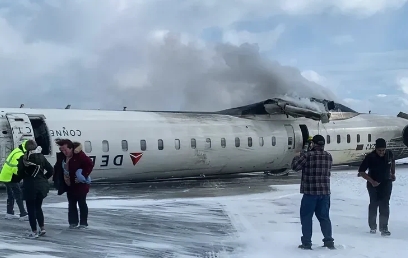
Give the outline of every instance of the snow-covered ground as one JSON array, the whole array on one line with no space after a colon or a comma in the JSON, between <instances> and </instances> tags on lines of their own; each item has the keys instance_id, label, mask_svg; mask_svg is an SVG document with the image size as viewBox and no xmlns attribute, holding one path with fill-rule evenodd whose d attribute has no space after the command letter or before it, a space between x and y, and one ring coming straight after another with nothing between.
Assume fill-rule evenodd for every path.
<instances>
[{"instance_id":1,"label":"snow-covered ground","mask_svg":"<svg viewBox=\"0 0 408 258\"><path fill-rule=\"evenodd\" d=\"M229 212L232 221L236 226L240 240L246 243L239 257L293 257L351 257L355 258L360 257L408 257L408 222L407 218L408 210L408 201L406 197L408 193L408 169L399 169L397 181L395 183L390 207L391 213L389 227L392 234L388 239L379 235L372 235L368 233L367 216L368 197L363 178L356 178L356 172L341 172L333 173L332 186L332 196L331 217L333 225L333 235L336 245L340 245L339 250L328 250L320 248L322 236L318 221L314 217L314 229L313 240L315 251L295 249L300 242L301 231L299 220L299 207L301 195L297 194L298 185L274 186L279 191L260 195L220 200Z\"/></svg>"},{"instance_id":2,"label":"snow-covered ground","mask_svg":"<svg viewBox=\"0 0 408 258\"><path fill-rule=\"evenodd\" d=\"M314 218L313 250L301 250L296 247L300 244L301 230L299 220L299 209L301 197L298 185L276 185L270 186L271 191L266 193L223 197L163 199L128 199L111 197L107 198L91 198L88 203L91 212L97 210L109 210L118 214L127 214L136 213L136 218L161 216L141 235L142 223L126 216L121 217L125 224L133 225L132 232L121 232L123 239L112 236L111 245L95 241L87 246L91 248L100 249L104 252L104 257L203 257L202 253L196 255L191 251L193 246L204 246L208 252L204 256L213 258L232 257L237 258L246 257L253 258L288 257L292 258L301 257L346 257L350 258L369 257L408 257L408 198L408 168L398 167L391 202L391 212L389 228L392 234L390 237L368 234L367 217L368 196L363 179L356 177L356 171L346 171L332 172L332 196L331 217L333 225L333 234L338 250L320 249L322 237L317 219ZM14 254L5 257L13 258L24 257L71 257L66 253L62 253L57 244L43 246L34 240L21 240L17 243L11 243L4 233L0 237L0 249L14 250ZM44 205L44 211L48 214L52 212L66 212L67 204L62 198L59 202ZM109 232L109 228L91 220L94 229L90 229L95 240L99 234ZM60 217L60 228L66 227L66 215ZM211 246L226 246L225 251L211 250ZM217 235L216 230L222 231L223 225L231 229ZM155 250L156 256L147 256L148 250ZM24 250L30 250L31 255L21 254ZM193 231L188 224L192 224L197 226ZM169 221L173 227L163 226ZM95 257L102 257L99 253L95 253ZM47 256L52 249L53 256ZM132 252L124 253L132 248ZM162 250L162 254L157 256Z\"/></svg>"},{"instance_id":3,"label":"snow-covered ground","mask_svg":"<svg viewBox=\"0 0 408 258\"><path fill-rule=\"evenodd\" d=\"M396 160L396 164L407 164L408 162L408 158L404 158L402 159Z\"/></svg>"}]
</instances>

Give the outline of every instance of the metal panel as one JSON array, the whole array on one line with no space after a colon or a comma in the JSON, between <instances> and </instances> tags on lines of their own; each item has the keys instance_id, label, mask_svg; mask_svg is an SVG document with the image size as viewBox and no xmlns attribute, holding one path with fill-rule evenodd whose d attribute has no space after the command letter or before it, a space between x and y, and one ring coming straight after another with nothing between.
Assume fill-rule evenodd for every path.
<instances>
[{"instance_id":1,"label":"metal panel","mask_svg":"<svg viewBox=\"0 0 408 258\"><path fill-rule=\"evenodd\" d=\"M30 121L28 116L26 114L20 113L7 113L6 117L10 125L13 137L14 148L18 147L18 145L20 145L22 141L28 139L33 139L34 141L34 132Z\"/></svg>"},{"instance_id":2,"label":"metal panel","mask_svg":"<svg viewBox=\"0 0 408 258\"><path fill-rule=\"evenodd\" d=\"M295 145L295 140L294 129L292 125L284 125L287 133L287 137L288 137L287 139L288 149L294 149Z\"/></svg>"}]
</instances>

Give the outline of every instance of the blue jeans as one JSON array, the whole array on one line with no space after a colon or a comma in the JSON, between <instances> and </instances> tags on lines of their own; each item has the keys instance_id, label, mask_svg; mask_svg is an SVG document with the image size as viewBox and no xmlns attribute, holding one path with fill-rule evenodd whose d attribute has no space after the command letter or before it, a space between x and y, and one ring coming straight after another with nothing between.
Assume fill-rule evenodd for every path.
<instances>
[{"instance_id":1,"label":"blue jeans","mask_svg":"<svg viewBox=\"0 0 408 258\"><path fill-rule=\"evenodd\" d=\"M326 244L330 244L334 242L334 240L332 237L332 227L330 218L329 214L330 208L330 195L314 195L304 194L301 201L300 213L300 217L302 228L302 234L301 241L303 245L308 246L312 246L312 240L311 242L313 226L312 228L313 215L315 214L320 223L321 230L324 237L323 242Z\"/></svg>"},{"instance_id":2,"label":"blue jeans","mask_svg":"<svg viewBox=\"0 0 408 258\"><path fill-rule=\"evenodd\" d=\"M20 187L20 183L15 183L7 182L9 183L4 183L6 187L7 191L8 198L7 199L7 214L11 214L14 215L14 203L16 202L19 208L20 214L21 217L27 215L22 198L22 191Z\"/></svg>"}]
</instances>

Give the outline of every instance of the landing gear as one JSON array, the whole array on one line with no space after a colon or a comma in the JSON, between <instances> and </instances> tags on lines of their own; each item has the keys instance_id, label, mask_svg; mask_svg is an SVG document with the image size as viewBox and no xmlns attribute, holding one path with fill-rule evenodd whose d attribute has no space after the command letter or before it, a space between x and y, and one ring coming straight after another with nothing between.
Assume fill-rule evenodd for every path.
<instances>
[{"instance_id":1,"label":"landing gear","mask_svg":"<svg viewBox=\"0 0 408 258\"><path fill-rule=\"evenodd\" d=\"M285 168L286 169L282 169L274 170L264 171L264 174L268 176L288 176L290 172L290 170Z\"/></svg>"}]
</instances>

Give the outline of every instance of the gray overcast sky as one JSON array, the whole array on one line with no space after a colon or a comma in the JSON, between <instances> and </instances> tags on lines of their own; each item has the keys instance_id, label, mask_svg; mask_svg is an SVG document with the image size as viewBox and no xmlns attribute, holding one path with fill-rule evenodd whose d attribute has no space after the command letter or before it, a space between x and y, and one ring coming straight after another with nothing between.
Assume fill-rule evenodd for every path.
<instances>
[{"instance_id":1,"label":"gray overcast sky","mask_svg":"<svg viewBox=\"0 0 408 258\"><path fill-rule=\"evenodd\" d=\"M296 55L296 47L291 51L292 55L282 58L278 46L288 26L278 21L267 24L268 29L246 24L283 15L292 16L325 12L330 7L343 8L342 4L303 3L303 8L297 7L298 0L282 1L237 1L227 0L221 1L145 0L63 0L59 1L43 0L0 0L0 66L2 107L18 107L22 102L28 107L64 107L69 103L74 108L90 108L121 109L124 105L131 109L212 111L252 103L283 94L297 94L302 97L334 98L343 102L338 96L338 88L324 81L317 71L299 71L296 65L282 66L275 60L274 56L289 63ZM349 10L357 13L374 8L360 5ZM351 38L343 37L341 42L350 42Z\"/></svg>"}]
</instances>

